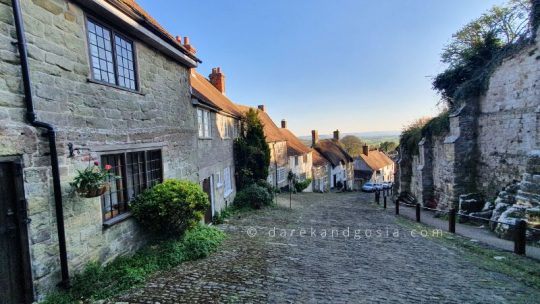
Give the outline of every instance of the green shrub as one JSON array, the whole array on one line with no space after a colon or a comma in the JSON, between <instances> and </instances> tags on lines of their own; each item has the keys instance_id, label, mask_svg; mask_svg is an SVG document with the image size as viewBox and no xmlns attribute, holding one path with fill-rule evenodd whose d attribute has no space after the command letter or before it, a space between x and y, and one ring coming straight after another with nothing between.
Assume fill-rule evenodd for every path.
<instances>
[{"instance_id":1,"label":"green shrub","mask_svg":"<svg viewBox=\"0 0 540 304\"><path fill-rule=\"evenodd\" d=\"M202 225L198 225L186 232L182 239L171 239L155 243L147 246L131 257L120 257L104 267L94 262L88 264L82 272L73 278L71 290L50 293L43 303L48 304L62 304L86 302L109 298L121 292L142 285L149 276L157 271L166 270L176 266L183 262L200 258L207 256L216 250L225 237L223 232L215 228Z\"/></svg>"},{"instance_id":2,"label":"green shrub","mask_svg":"<svg viewBox=\"0 0 540 304\"><path fill-rule=\"evenodd\" d=\"M256 184L252 184L237 193L233 204L238 207L250 207L255 209L259 209L264 206L270 205L272 202L272 195L267 189Z\"/></svg>"},{"instance_id":3,"label":"green shrub","mask_svg":"<svg viewBox=\"0 0 540 304\"><path fill-rule=\"evenodd\" d=\"M191 260L207 257L208 255L216 250L225 237L223 232L214 228L202 225L198 225L195 229L188 231L185 235L183 242L184 246L184 250L188 259Z\"/></svg>"},{"instance_id":4,"label":"green shrub","mask_svg":"<svg viewBox=\"0 0 540 304\"><path fill-rule=\"evenodd\" d=\"M265 188L270 194L272 197L273 198L276 192L276 191L275 187L270 184L270 183L265 180L258 180L256 184L261 187Z\"/></svg>"},{"instance_id":5,"label":"green shrub","mask_svg":"<svg viewBox=\"0 0 540 304\"><path fill-rule=\"evenodd\" d=\"M209 201L207 195L198 184L187 181L170 179L145 191L135 199L131 206L131 209L136 219L145 227L151 231L163 235L181 235L188 229L195 226L203 217L205 212L209 206Z\"/></svg>"},{"instance_id":6,"label":"green shrub","mask_svg":"<svg viewBox=\"0 0 540 304\"><path fill-rule=\"evenodd\" d=\"M312 179L309 178L303 181L296 181L294 185L295 188L297 192L302 192L304 190L311 184L312 180Z\"/></svg>"}]
</instances>

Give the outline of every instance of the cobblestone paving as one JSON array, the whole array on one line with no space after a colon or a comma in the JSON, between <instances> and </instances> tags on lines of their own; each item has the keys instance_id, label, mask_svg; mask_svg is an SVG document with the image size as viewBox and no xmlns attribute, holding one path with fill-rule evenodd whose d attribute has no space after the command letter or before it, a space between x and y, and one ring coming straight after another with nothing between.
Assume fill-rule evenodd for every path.
<instances>
[{"instance_id":1,"label":"cobblestone paving","mask_svg":"<svg viewBox=\"0 0 540 304\"><path fill-rule=\"evenodd\" d=\"M516 282L508 276L480 268L466 259L459 253L429 239L411 235L410 231L396 224L395 216L374 208L365 203L372 198L359 193L330 194L302 194L294 196L292 211L284 207L272 208L231 219L229 223L221 226L229 235L219 252L206 259L183 264L173 270L156 275L141 289L130 291L111 303L352 303L539 303L540 291ZM288 206L288 196L281 196L279 205Z\"/></svg>"}]
</instances>

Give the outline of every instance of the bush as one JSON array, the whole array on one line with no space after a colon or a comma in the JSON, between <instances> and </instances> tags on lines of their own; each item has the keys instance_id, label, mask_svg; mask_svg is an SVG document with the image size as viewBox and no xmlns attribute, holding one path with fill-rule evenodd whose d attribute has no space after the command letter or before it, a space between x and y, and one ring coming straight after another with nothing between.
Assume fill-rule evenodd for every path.
<instances>
[{"instance_id":1,"label":"bush","mask_svg":"<svg viewBox=\"0 0 540 304\"><path fill-rule=\"evenodd\" d=\"M295 188L297 192L302 192L304 190L311 184L312 180L312 179L309 178L303 181L296 181L294 185Z\"/></svg>"},{"instance_id":2,"label":"bush","mask_svg":"<svg viewBox=\"0 0 540 304\"><path fill-rule=\"evenodd\" d=\"M223 232L214 228L202 225L198 225L195 229L191 230L186 233L183 241L184 249L186 256L188 260L193 260L205 257L209 255L216 250L225 237Z\"/></svg>"},{"instance_id":3,"label":"bush","mask_svg":"<svg viewBox=\"0 0 540 304\"><path fill-rule=\"evenodd\" d=\"M197 226L186 232L183 238L166 240L147 246L131 257L119 257L106 266L102 266L97 263L90 263L85 267L84 271L73 278L71 290L52 292L46 298L43 304L59 304L91 302L97 300L110 298L125 290L139 286L154 272L172 268L183 262L205 257L217 250L220 243L224 240L225 236L223 232L215 228L201 225Z\"/></svg>"},{"instance_id":4,"label":"bush","mask_svg":"<svg viewBox=\"0 0 540 304\"><path fill-rule=\"evenodd\" d=\"M131 206L132 213L140 223L150 231L166 235L182 235L185 231L194 226L203 218L204 214L209 206L209 201L207 195L198 184L187 181L176 180L170 179L145 191L135 199Z\"/></svg>"},{"instance_id":5,"label":"bush","mask_svg":"<svg viewBox=\"0 0 540 304\"><path fill-rule=\"evenodd\" d=\"M237 193L233 204L238 207L248 207L256 209L259 209L264 206L270 205L272 202L272 195L267 188L262 187L256 184L252 184Z\"/></svg>"}]
</instances>

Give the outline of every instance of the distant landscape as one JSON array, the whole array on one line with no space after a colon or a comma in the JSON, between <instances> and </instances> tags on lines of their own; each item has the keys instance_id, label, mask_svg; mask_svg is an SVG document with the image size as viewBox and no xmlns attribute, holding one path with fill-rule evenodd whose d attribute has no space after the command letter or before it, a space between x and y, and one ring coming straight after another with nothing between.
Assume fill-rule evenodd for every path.
<instances>
[{"instance_id":1,"label":"distant landscape","mask_svg":"<svg viewBox=\"0 0 540 304\"><path fill-rule=\"evenodd\" d=\"M373 132L363 132L345 133L341 133L340 136L342 138L348 135L352 135L358 137L362 142L366 143L371 146L379 146L383 142L392 142L399 143L399 136L402 131L375 131ZM298 136L306 145L311 146L311 136ZM332 138L334 136L331 134L321 134L318 136L322 139Z\"/></svg>"}]
</instances>

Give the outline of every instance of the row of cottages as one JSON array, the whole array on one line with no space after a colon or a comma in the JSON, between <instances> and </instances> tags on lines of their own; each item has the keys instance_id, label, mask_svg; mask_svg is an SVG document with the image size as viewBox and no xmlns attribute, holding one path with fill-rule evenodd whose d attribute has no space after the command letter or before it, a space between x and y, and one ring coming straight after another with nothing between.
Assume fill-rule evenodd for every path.
<instances>
[{"instance_id":1,"label":"row of cottages","mask_svg":"<svg viewBox=\"0 0 540 304\"><path fill-rule=\"evenodd\" d=\"M395 162L385 153L376 149L370 151L368 144L362 147L362 152L359 156L354 158L354 179L355 183L354 185L355 189L360 189L365 182L379 183L386 182L394 182L395 166Z\"/></svg>"},{"instance_id":2,"label":"row of cottages","mask_svg":"<svg viewBox=\"0 0 540 304\"><path fill-rule=\"evenodd\" d=\"M121 255L132 253L147 241L129 212L129 202L142 191L168 178L185 179L201 183L213 203L205 216L209 222L213 214L233 200L235 193L232 142L237 135L241 112L225 95L225 78L219 69L214 69L208 80L194 70L200 62L188 40L181 41L168 33L133 0L54 0L24 1L1 1L0 36L0 195L0 298L2 303L29 303L38 299L59 283L67 286L70 276L90 261L107 262ZM69 185L79 170L92 166L94 162L111 165L114 173L120 177L101 198L80 198Z\"/></svg>"},{"instance_id":3,"label":"row of cottages","mask_svg":"<svg viewBox=\"0 0 540 304\"><path fill-rule=\"evenodd\" d=\"M316 186L322 189L326 187L328 189L341 189L352 190L354 181L354 170L353 159L345 150L340 142L339 134L340 134L339 130L334 131L333 138L320 140L317 131L313 129L312 134L312 148L318 152L316 171L319 180ZM322 168L327 167L327 174L322 174ZM323 160L318 157L322 156Z\"/></svg>"}]
</instances>

